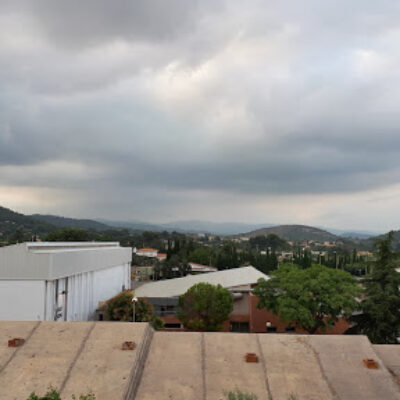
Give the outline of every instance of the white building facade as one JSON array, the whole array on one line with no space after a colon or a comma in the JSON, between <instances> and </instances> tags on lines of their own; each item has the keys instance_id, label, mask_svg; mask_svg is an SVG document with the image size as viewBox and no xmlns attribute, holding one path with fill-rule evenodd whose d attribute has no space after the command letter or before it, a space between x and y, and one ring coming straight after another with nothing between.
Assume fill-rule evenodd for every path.
<instances>
[{"instance_id":1,"label":"white building facade","mask_svg":"<svg viewBox=\"0 0 400 400\"><path fill-rule=\"evenodd\" d=\"M19 244L0 248L0 320L84 321L94 319L96 310L100 302L109 299L123 290L130 289L131 284L130 273L132 254L132 249L121 247L115 242L40 242Z\"/></svg>"},{"instance_id":2,"label":"white building facade","mask_svg":"<svg viewBox=\"0 0 400 400\"><path fill-rule=\"evenodd\" d=\"M141 256L155 258L157 257L158 251L157 249L149 248L140 248L142 249L137 249L135 253L136 253L137 256Z\"/></svg>"}]
</instances>

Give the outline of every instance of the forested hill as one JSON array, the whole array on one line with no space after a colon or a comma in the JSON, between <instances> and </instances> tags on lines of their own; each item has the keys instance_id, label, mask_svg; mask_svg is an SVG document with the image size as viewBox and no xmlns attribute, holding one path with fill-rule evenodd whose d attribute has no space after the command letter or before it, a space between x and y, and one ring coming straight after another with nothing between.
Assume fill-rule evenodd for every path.
<instances>
[{"instance_id":1,"label":"forested hill","mask_svg":"<svg viewBox=\"0 0 400 400\"><path fill-rule=\"evenodd\" d=\"M105 231L111 229L111 227L105 224L96 221L85 219L66 218L57 216L47 215L25 215L0 206L0 242L4 242L12 240L22 240L22 236L26 240L30 240L31 236L36 235L43 236L55 230L65 228L74 228L92 231Z\"/></svg>"},{"instance_id":2,"label":"forested hill","mask_svg":"<svg viewBox=\"0 0 400 400\"><path fill-rule=\"evenodd\" d=\"M277 226L269 227L255 230L244 234L239 236L255 237L256 236L274 234L288 241L292 241L297 242L305 240L313 240L322 242L327 241L331 242L339 239L339 236L333 234L327 231L317 228L309 226L303 225L279 225Z\"/></svg>"},{"instance_id":3,"label":"forested hill","mask_svg":"<svg viewBox=\"0 0 400 400\"><path fill-rule=\"evenodd\" d=\"M400 230L394 230L393 233L393 246L396 251L400 251ZM382 235L380 235L369 239L365 242L368 242L371 247L375 244L377 240L385 239L384 238L388 235L386 234Z\"/></svg>"},{"instance_id":4,"label":"forested hill","mask_svg":"<svg viewBox=\"0 0 400 400\"><path fill-rule=\"evenodd\" d=\"M81 219L69 218L60 216L48 215L36 214L28 216L38 221L45 223L50 224L58 228L74 228L88 230L105 230L110 229L110 226L100 222L88 219Z\"/></svg>"},{"instance_id":5,"label":"forested hill","mask_svg":"<svg viewBox=\"0 0 400 400\"><path fill-rule=\"evenodd\" d=\"M18 230L26 233L27 234L39 234L46 233L55 229L54 226L45 222L37 220L33 218L13 211L7 208L0 206L0 241L4 240L15 234Z\"/></svg>"}]
</instances>

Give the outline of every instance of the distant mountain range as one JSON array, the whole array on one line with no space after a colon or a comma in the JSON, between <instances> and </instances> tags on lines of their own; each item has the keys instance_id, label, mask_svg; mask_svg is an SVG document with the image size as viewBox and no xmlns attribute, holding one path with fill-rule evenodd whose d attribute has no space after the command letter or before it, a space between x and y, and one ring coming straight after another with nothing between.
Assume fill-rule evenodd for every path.
<instances>
[{"instance_id":1,"label":"distant mountain range","mask_svg":"<svg viewBox=\"0 0 400 400\"><path fill-rule=\"evenodd\" d=\"M240 236L253 237L262 235L275 234L284 239L288 241L292 241L296 242L304 240L313 240L323 242L327 241L331 242L339 239L339 236L333 234L325 230L320 229L315 227L303 225L278 225L280 226L275 226L263 228L251 231Z\"/></svg>"},{"instance_id":2,"label":"distant mountain range","mask_svg":"<svg viewBox=\"0 0 400 400\"><path fill-rule=\"evenodd\" d=\"M103 230L110 229L110 226L100 222L94 220L86 219L77 219L51 215L34 214L29 216L27 216L37 221L51 225L58 228L75 228L89 230Z\"/></svg>"},{"instance_id":3,"label":"distant mountain range","mask_svg":"<svg viewBox=\"0 0 400 400\"><path fill-rule=\"evenodd\" d=\"M175 231L185 233L206 233L218 235L231 235L257 229L268 226L273 226L270 224L251 224L231 222L221 223L206 221L192 220L178 221L166 223L154 224L137 221L127 222L106 220L104 219L98 219L96 220L111 226L122 227L134 230L168 231Z\"/></svg>"},{"instance_id":4,"label":"distant mountain range","mask_svg":"<svg viewBox=\"0 0 400 400\"><path fill-rule=\"evenodd\" d=\"M367 238L375 237L383 233L382 231L366 231L362 230L358 231L352 230L343 230L328 228L323 227L319 227L319 228L327 231L338 236L348 238L369 239Z\"/></svg>"},{"instance_id":5,"label":"distant mountain range","mask_svg":"<svg viewBox=\"0 0 400 400\"><path fill-rule=\"evenodd\" d=\"M379 235L370 232L360 231L345 231L325 229L303 225L274 225L266 223L262 224L251 224L230 222L222 223L195 220L179 221L159 224L155 224L138 221L114 221L102 219L87 219L69 218L60 216L36 214L32 215L24 215L0 206L0 242L14 233L19 229L27 233L42 235L61 228L76 228L88 230L103 231L115 228L123 228L136 231L175 231L183 233L205 233L226 236L246 236L250 237L274 233L286 240L293 241L311 240L322 241L333 241L339 238L348 238L357 242ZM400 230L396 235L400 236Z\"/></svg>"}]
</instances>

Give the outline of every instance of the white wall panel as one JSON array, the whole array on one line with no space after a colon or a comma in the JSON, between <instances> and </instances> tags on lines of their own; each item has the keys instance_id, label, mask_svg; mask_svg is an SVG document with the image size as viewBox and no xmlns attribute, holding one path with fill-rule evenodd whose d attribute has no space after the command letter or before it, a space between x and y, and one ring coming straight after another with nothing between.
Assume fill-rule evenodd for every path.
<instances>
[{"instance_id":1,"label":"white wall panel","mask_svg":"<svg viewBox=\"0 0 400 400\"><path fill-rule=\"evenodd\" d=\"M27 321L42 320L44 319L45 309L45 281L40 281L10 280L0 280L0 320Z\"/></svg>"}]
</instances>

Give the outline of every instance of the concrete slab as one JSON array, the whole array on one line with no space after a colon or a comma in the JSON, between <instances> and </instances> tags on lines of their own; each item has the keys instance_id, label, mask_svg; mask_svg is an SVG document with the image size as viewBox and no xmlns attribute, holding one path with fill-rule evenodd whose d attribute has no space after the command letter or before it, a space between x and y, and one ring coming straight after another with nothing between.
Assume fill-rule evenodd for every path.
<instances>
[{"instance_id":1,"label":"concrete slab","mask_svg":"<svg viewBox=\"0 0 400 400\"><path fill-rule=\"evenodd\" d=\"M268 400L270 391L273 400L287 400L292 393L299 400L400 400L400 388L385 366L398 374L400 370L400 346L372 346L365 336L316 336L298 335L170 332L153 332L149 325L112 322L4 322L0 326L0 400L25 400L33 390L42 395L50 385L60 389L64 398L93 391L98 400L130 400L134 398L141 400L223 400L225 391L237 389L256 394L259 400ZM22 337L27 340L22 347L8 349L7 340L14 337ZM365 358L373 358L379 363L379 370L368 370L361 361ZM246 363L243 356L249 352L259 355L259 363ZM136 341L137 347L132 351L121 351L123 341Z\"/></svg>"},{"instance_id":2,"label":"concrete slab","mask_svg":"<svg viewBox=\"0 0 400 400\"><path fill-rule=\"evenodd\" d=\"M205 378L207 399L225 399L224 395L224 391L239 389L245 392L250 392L258 396L258 399L268 399L264 370L261 362L257 363L246 363L244 357L246 353L259 353L256 335L223 333L208 333L204 335L205 349Z\"/></svg>"},{"instance_id":3,"label":"concrete slab","mask_svg":"<svg viewBox=\"0 0 400 400\"><path fill-rule=\"evenodd\" d=\"M291 395L295 396L299 400L333 400L334 398L328 384L323 375L315 355L312 350L304 341L304 337L300 335L270 334L257 334L259 339L266 367L266 372L273 400L287 400Z\"/></svg>"},{"instance_id":4,"label":"concrete slab","mask_svg":"<svg viewBox=\"0 0 400 400\"><path fill-rule=\"evenodd\" d=\"M10 362L10 361L13 356L21 347L8 347L8 340L18 337L22 338L27 339L34 329L38 324L38 322L16 322L0 321L0 372L6 367L6 363Z\"/></svg>"},{"instance_id":5,"label":"concrete slab","mask_svg":"<svg viewBox=\"0 0 400 400\"><path fill-rule=\"evenodd\" d=\"M375 351L383 362L389 371L399 379L400 379L400 345L372 345Z\"/></svg>"},{"instance_id":6,"label":"concrete slab","mask_svg":"<svg viewBox=\"0 0 400 400\"><path fill-rule=\"evenodd\" d=\"M146 362L142 379L136 399L141 400L169 399L174 400L196 400L203 399L202 358L202 341L200 333L180 332L155 332L148 357Z\"/></svg>"},{"instance_id":7,"label":"concrete slab","mask_svg":"<svg viewBox=\"0 0 400 400\"><path fill-rule=\"evenodd\" d=\"M354 336L313 335L307 338L308 342L319 357L324 374L338 395L340 399L351 400L375 400L379 399L390 400L400 400L400 394L399 389L392 377L374 350L367 337L358 335ZM379 369L369 369L364 366L363 359L367 358L371 358L376 360L379 365Z\"/></svg>"},{"instance_id":8,"label":"concrete slab","mask_svg":"<svg viewBox=\"0 0 400 400\"><path fill-rule=\"evenodd\" d=\"M0 399L17 400L26 399L31 392L35 391L40 395L51 385L57 388L61 386L69 367L75 356L83 339L91 327L92 323L46 322L41 322L29 340L28 339L0 375Z\"/></svg>"},{"instance_id":9,"label":"concrete slab","mask_svg":"<svg viewBox=\"0 0 400 400\"><path fill-rule=\"evenodd\" d=\"M145 331L148 325L144 323L140 323L132 324L120 322L105 322L96 324L71 371L64 389L61 394L63 398L70 399L72 395L86 394L91 391L96 394L96 400L123 399L130 379L132 369L137 361L137 355L141 345ZM134 341L137 346L135 350L121 350L122 343L126 341Z\"/></svg>"}]
</instances>

